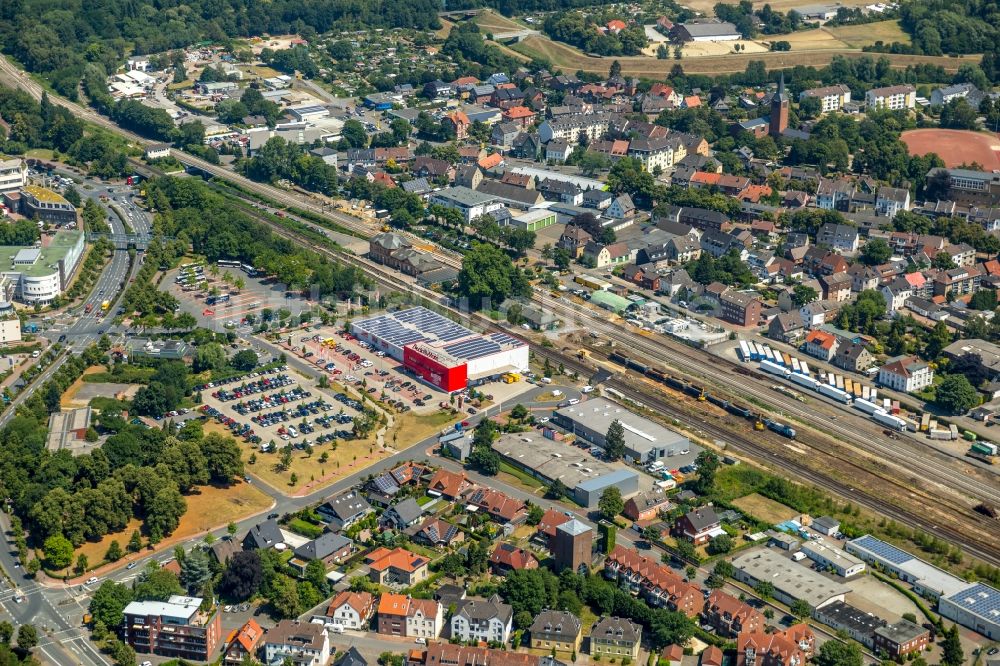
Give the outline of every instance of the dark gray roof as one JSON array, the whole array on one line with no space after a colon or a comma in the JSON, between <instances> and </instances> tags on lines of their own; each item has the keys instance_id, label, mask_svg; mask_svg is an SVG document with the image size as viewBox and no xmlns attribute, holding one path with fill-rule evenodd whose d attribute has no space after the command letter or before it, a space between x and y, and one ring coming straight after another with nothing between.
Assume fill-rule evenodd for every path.
<instances>
[{"instance_id":1,"label":"dark gray roof","mask_svg":"<svg viewBox=\"0 0 1000 666\"><path fill-rule=\"evenodd\" d=\"M367 660L360 654L356 648L352 646L336 664L336 666L368 666Z\"/></svg>"},{"instance_id":2,"label":"dark gray roof","mask_svg":"<svg viewBox=\"0 0 1000 666\"><path fill-rule=\"evenodd\" d=\"M512 618L513 612L511 606L501 602L499 597L495 595L488 600L471 598L463 600L457 604L455 614L463 616L471 620L482 621L498 618L501 622L506 623Z\"/></svg>"},{"instance_id":3,"label":"dark gray roof","mask_svg":"<svg viewBox=\"0 0 1000 666\"><path fill-rule=\"evenodd\" d=\"M614 617L603 617L596 622L592 629L591 634L591 638L603 638L628 641L633 643L638 641L641 636L641 627L624 618Z\"/></svg>"},{"instance_id":4,"label":"dark gray roof","mask_svg":"<svg viewBox=\"0 0 1000 666\"><path fill-rule=\"evenodd\" d=\"M572 641L578 635L581 629L581 622L577 617L567 611L543 610L535 619L530 628L532 634L544 634L562 636Z\"/></svg>"},{"instance_id":5,"label":"dark gray roof","mask_svg":"<svg viewBox=\"0 0 1000 666\"><path fill-rule=\"evenodd\" d=\"M339 534L328 532L305 544L295 549L294 553L298 558L309 560L325 558L334 553L339 551L353 543L352 540Z\"/></svg>"},{"instance_id":6,"label":"dark gray roof","mask_svg":"<svg viewBox=\"0 0 1000 666\"><path fill-rule=\"evenodd\" d=\"M249 549L260 549L269 548L283 542L283 537L277 522L273 519L269 519L252 527L244 538L244 548Z\"/></svg>"},{"instance_id":7,"label":"dark gray roof","mask_svg":"<svg viewBox=\"0 0 1000 666\"><path fill-rule=\"evenodd\" d=\"M422 515L423 511L422 507L412 498L408 498L391 507L390 510L394 512L402 523L408 525L414 523Z\"/></svg>"},{"instance_id":8,"label":"dark gray roof","mask_svg":"<svg viewBox=\"0 0 1000 666\"><path fill-rule=\"evenodd\" d=\"M349 519L370 510L371 506L362 496L355 492L351 491L329 499L324 506L325 511L341 519Z\"/></svg>"},{"instance_id":9,"label":"dark gray roof","mask_svg":"<svg viewBox=\"0 0 1000 666\"><path fill-rule=\"evenodd\" d=\"M693 529L700 531L720 522L718 517L712 507L701 507L686 514L686 518L691 525Z\"/></svg>"}]
</instances>

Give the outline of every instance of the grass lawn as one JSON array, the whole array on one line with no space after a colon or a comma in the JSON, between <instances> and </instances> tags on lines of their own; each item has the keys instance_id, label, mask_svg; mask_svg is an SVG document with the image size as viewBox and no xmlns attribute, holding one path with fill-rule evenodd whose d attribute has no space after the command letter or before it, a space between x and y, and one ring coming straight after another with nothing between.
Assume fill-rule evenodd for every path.
<instances>
[{"instance_id":1,"label":"grass lawn","mask_svg":"<svg viewBox=\"0 0 1000 666\"><path fill-rule=\"evenodd\" d=\"M175 543L188 539L197 534L244 518L266 510L273 503L270 497L249 483L240 482L228 488L205 486L196 494L185 496L188 508L175 532L157 546L160 551L170 547ZM74 554L74 561L79 554L86 554L91 566L95 566L102 561L111 541L117 540L122 549L126 548L133 531L141 527L141 521L134 519L122 531L107 535L100 542L85 542ZM148 550L143 549L138 555L148 555Z\"/></svg>"},{"instance_id":2,"label":"grass lawn","mask_svg":"<svg viewBox=\"0 0 1000 666\"><path fill-rule=\"evenodd\" d=\"M436 498L426 495L424 495L419 497L415 500L418 505L422 507L430 503L436 499Z\"/></svg>"},{"instance_id":3,"label":"grass lawn","mask_svg":"<svg viewBox=\"0 0 1000 666\"><path fill-rule=\"evenodd\" d=\"M523 30L526 26L513 20L491 11L487 11L478 15L472 19L484 33L501 32L509 32Z\"/></svg>"},{"instance_id":4,"label":"grass lawn","mask_svg":"<svg viewBox=\"0 0 1000 666\"><path fill-rule=\"evenodd\" d=\"M512 466L505 462L501 462L500 467L501 471L499 477L510 484L521 488L529 492L535 493L545 485L539 480Z\"/></svg>"},{"instance_id":5,"label":"grass lawn","mask_svg":"<svg viewBox=\"0 0 1000 666\"><path fill-rule=\"evenodd\" d=\"M290 467L286 471L279 468L280 455L278 451L263 453L252 448L250 444L238 439L248 473L287 495L293 495L313 491L330 484L357 469L366 467L390 455L388 451L378 449L375 445L375 439L373 435L364 440L337 441L335 450L331 444L314 446L311 457L299 450L294 450ZM229 431L214 420L204 424L205 432L216 432L230 437ZM320 463L320 456L325 453L329 459L324 463ZM256 454L256 461L253 465L249 463L250 456ZM276 445L283 445L284 441L276 440ZM293 485L292 480L293 474L297 475Z\"/></svg>"},{"instance_id":6,"label":"grass lawn","mask_svg":"<svg viewBox=\"0 0 1000 666\"><path fill-rule=\"evenodd\" d=\"M911 40L910 35L903 31L898 20L890 20L860 25L849 25L827 28L830 33L840 40L855 48L861 48L872 45L877 41L881 41L886 44L897 42L909 44Z\"/></svg>"},{"instance_id":7,"label":"grass lawn","mask_svg":"<svg viewBox=\"0 0 1000 666\"><path fill-rule=\"evenodd\" d=\"M461 420L462 414L453 414L445 409L429 414L416 414L412 411L404 414L395 416L395 426L386 434L386 443L396 448L405 448L438 434L447 426Z\"/></svg>"},{"instance_id":8,"label":"grass lawn","mask_svg":"<svg viewBox=\"0 0 1000 666\"><path fill-rule=\"evenodd\" d=\"M54 151L49 149L33 149L25 152L25 157L29 158L33 158L46 160L50 160L54 158Z\"/></svg>"},{"instance_id":9,"label":"grass lawn","mask_svg":"<svg viewBox=\"0 0 1000 666\"><path fill-rule=\"evenodd\" d=\"M797 512L789 507L756 493L753 493L732 501L732 503L741 510L758 519L771 524L777 524L797 516Z\"/></svg>"},{"instance_id":10,"label":"grass lawn","mask_svg":"<svg viewBox=\"0 0 1000 666\"><path fill-rule=\"evenodd\" d=\"M547 391L540 394L535 398L534 402L556 402L561 400L565 398L565 395L561 393L558 396L551 391Z\"/></svg>"}]
</instances>

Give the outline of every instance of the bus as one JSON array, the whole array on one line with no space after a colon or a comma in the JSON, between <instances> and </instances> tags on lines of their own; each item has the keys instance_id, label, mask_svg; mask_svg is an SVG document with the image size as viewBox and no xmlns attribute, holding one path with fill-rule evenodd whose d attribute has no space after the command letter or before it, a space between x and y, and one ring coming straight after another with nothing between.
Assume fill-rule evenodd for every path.
<instances>
[{"instance_id":1,"label":"bus","mask_svg":"<svg viewBox=\"0 0 1000 666\"><path fill-rule=\"evenodd\" d=\"M229 302L230 298L230 294L222 294L218 296L211 296L207 297L205 301L207 305L211 305L219 303L225 303Z\"/></svg>"},{"instance_id":2,"label":"bus","mask_svg":"<svg viewBox=\"0 0 1000 666\"><path fill-rule=\"evenodd\" d=\"M217 263L219 267L230 268L238 268L241 266L241 262L234 260L219 260Z\"/></svg>"},{"instance_id":3,"label":"bus","mask_svg":"<svg viewBox=\"0 0 1000 666\"><path fill-rule=\"evenodd\" d=\"M240 269L249 277L256 277L257 273L256 269L251 266L252 265L246 264L240 264Z\"/></svg>"}]
</instances>

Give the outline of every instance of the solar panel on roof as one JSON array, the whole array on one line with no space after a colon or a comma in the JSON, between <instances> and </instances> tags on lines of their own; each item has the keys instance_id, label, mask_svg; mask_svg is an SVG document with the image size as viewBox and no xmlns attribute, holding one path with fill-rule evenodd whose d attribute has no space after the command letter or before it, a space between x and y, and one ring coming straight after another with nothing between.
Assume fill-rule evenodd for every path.
<instances>
[{"instance_id":1,"label":"solar panel on roof","mask_svg":"<svg viewBox=\"0 0 1000 666\"><path fill-rule=\"evenodd\" d=\"M457 358L468 359L473 359L478 358L499 352L501 347L495 343L485 338L474 337L445 346L444 349L447 353Z\"/></svg>"},{"instance_id":2,"label":"solar panel on roof","mask_svg":"<svg viewBox=\"0 0 1000 666\"><path fill-rule=\"evenodd\" d=\"M913 556L892 545L875 538L870 535L866 535L855 540L854 544L869 551L878 557L893 564L901 564L915 558Z\"/></svg>"},{"instance_id":3,"label":"solar panel on roof","mask_svg":"<svg viewBox=\"0 0 1000 666\"><path fill-rule=\"evenodd\" d=\"M952 594L948 599L953 603L970 612L983 617L988 617L995 622L1000 620L1000 591L981 583L976 583L975 585L967 589Z\"/></svg>"}]
</instances>

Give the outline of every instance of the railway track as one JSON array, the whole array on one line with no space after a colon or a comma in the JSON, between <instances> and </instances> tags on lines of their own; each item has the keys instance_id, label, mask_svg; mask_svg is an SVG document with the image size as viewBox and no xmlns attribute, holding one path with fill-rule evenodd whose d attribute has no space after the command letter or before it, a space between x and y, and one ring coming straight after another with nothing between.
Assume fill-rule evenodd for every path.
<instances>
[{"instance_id":1,"label":"railway track","mask_svg":"<svg viewBox=\"0 0 1000 666\"><path fill-rule=\"evenodd\" d=\"M755 432L749 436L715 423L697 410L686 409L683 404L657 396L654 392L645 391L629 378L613 377L606 385L620 392L628 399L682 422L692 424L708 437L722 441L742 452L846 501L854 502L900 523L961 545L966 553L995 566L1000 566L1000 556L996 546L1000 541L1000 525L992 523L963 507L965 516L985 533L981 536L971 535L967 531L947 525L944 521L931 522L926 517L899 507L874 492L852 487L846 489L843 481L816 471L795 457L776 453L785 447L785 442L772 434ZM447 309L469 326L480 330L512 332L483 315L456 311L446 297L412 283L401 283L399 274L362 258L311 245L313 250L339 261L350 261L360 268L370 279L395 291L404 290L427 303ZM582 362L574 355L552 348L532 346L535 355L587 377L595 369ZM244 210L269 227L275 234L303 245L302 240L247 205ZM857 469L864 469L855 461L840 457L839 462ZM904 484L895 481L896 486L906 489ZM829 451L816 451L829 455Z\"/></svg>"},{"instance_id":2,"label":"railway track","mask_svg":"<svg viewBox=\"0 0 1000 666\"><path fill-rule=\"evenodd\" d=\"M285 205L330 218L346 229L365 237L373 234L373 229L355 218L275 188L258 183L179 151L172 152L179 161L235 183L249 190ZM256 216L279 235L336 259L351 261L372 279L395 290L402 288L428 302L450 309L452 314L472 325L489 330L505 330L488 318L451 309L447 299L416 284L403 284L399 275L358 257L312 246L262 216ZM994 565L1000 565L995 538L985 548L971 545L968 535L958 530L929 522L923 517L901 510L875 495L851 490L856 494L852 499L904 523L962 544L967 551ZM658 359L668 367L679 365L686 371L703 378L706 369L724 361L703 351L687 347L676 348L669 344L653 348L643 336L619 329L614 336L621 344ZM704 418L689 411L679 411L675 405L636 391L633 384L614 379L612 386L628 397L656 408L681 420L698 422L705 432L733 443L742 450L770 461L776 454L742 436L735 436L731 431L706 422ZM110 120L91 110L51 94L51 100L94 124L125 136L140 145L149 144L149 140L122 129ZM821 475L784 455L779 466L842 497L844 484ZM751 382L741 382L740 388L807 421L814 415L778 395L747 386ZM37 99L41 97L41 87L4 58L0 58L0 73ZM863 429L836 424L832 429L850 440L872 443L881 437ZM557 359L567 367L579 366L570 356L544 348L534 347L538 356ZM588 313L586 327L608 329L601 318ZM436 257L453 266L457 260L447 254L435 253ZM723 377L717 372L708 380L713 382L726 381L731 385L733 377ZM979 496L995 496L996 490L976 491ZM535 298L542 306L551 306L551 299ZM580 311L569 310L570 320L579 319ZM663 358L664 347L675 353L668 359ZM956 478L949 478L963 486L965 482ZM566 315L566 307L554 308ZM323 228L304 221L318 230Z\"/></svg>"}]
</instances>

